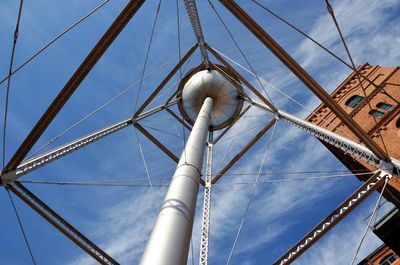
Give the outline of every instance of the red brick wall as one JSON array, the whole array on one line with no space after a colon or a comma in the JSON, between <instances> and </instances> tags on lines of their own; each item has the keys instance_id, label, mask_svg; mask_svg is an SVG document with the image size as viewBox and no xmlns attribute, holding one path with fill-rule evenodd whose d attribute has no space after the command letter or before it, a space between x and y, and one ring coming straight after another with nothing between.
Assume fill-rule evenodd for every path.
<instances>
[{"instance_id":1,"label":"red brick wall","mask_svg":"<svg viewBox=\"0 0 400 265\"><path fill-rule=\"evenodd\" d=\"M400 124L400 103L400 67L390 67L372 66L366 63L357 69L362 75L367 77L373 84L361 78L361 85L357 76L353 73L336 89L331 94L333 98L370 136L377 144L387 151L390 156L400 161L400 129L396 127L396 122ZM321 104L307 118L307 120L319 126L334 132L358 142L359 140L328 108ZM400 203L400 183L399 179L391 178L388 189L391 191L384 194L386 198L396 204ZM345 104L353 95L357 95L365 97L355 109L350 107ZM360 159L355 158L356 162L367 168L372 171L377 169ZM383 117L377 118L370 114L371 107L384 113ZM382 110L377 107L378 102L393 105L389 110ZM342 152L335 152L335 156L342 156L340 160L347 159Z\"/></svg>"}]
</instances>

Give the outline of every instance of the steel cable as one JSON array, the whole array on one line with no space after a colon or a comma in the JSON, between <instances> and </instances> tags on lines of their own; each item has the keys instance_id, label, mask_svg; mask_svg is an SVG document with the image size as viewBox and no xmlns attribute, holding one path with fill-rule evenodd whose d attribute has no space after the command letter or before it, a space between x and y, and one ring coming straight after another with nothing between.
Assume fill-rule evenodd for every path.
<instances>
[{"instance_id":1,"label":"steel cable","mask_svg":"<svg viewBox=\"0 0 400 265\"><path fill-rule=\"evenodd\" d=\"M33 184L41 184L50 185L71 186L91 186L96 187L94 186L109 187L153 187L168 187L168 184L153 184L152 182L152 185L148 184L136 183L127 183L123 182L119 183L107 182L99 182L95 181L91 182L76 182L54 181L34 181L25 180L21 181L18 181L22 183Z\"/></svg>"},{"instance_id":2,"label":"steel cable","mask_svg":"<svg viewBox=\"0 0 400 265\"><path fill-rule=\"evenodd\" d=\"M27 157L27 159L31 158L39 152L41 151L48 146L56 141L61 137L86 120L97 113L116 100L138 85L139 81L141 80L138 80L133 83L127 88L103 104L99 107L82 118L76 122L56 136L54 137L48 142L32 153ZM175 60L176 56L174 57L169 60L164 64L157 68L153 71L145 76L143 79L145 79L149 77L155 73L159 71L174 60Z\"/></svg>"},{"instance_id":3,"label":"steel cable","mask_svg":"<svg viewBox=\"0 0 400 265\"><path fill-rule=\"evenodd\" d=\"M155 17L153 23L151 31L150 38L147 48L144 65L143 68L140 80L138 92L135 104L135 112L137 109L137 107L139 99L145 73L145 72L147 65L148 59L150 52L154 34L156 25L160 11L161 4L161 0L159 0L157 8Z\"/></svg>"},{"instance_id":4,"label":"steel cable","mask_svg":"<svg viewBox=\"0 0 400 265\"><path fill-rule=\"evenodd\" d=\"M229 265L235 251L236 247L239 237L241 231L243 227L244 222L248 214L248 213L250 206L255 194L256 187L258 183L260 176L260 174L258 174L254 183L253 184L250 196L240 223L234 242L227 260L226 265ZM277 122L273 126L271 134L267 144L267 147L264 153L259 170L260 173L262 171L267 155L269 152L271 144L274 134Z\"/></svg>"},{"instance_id":5,"label":"steel cable","mask_svg":"<svg viewBox=\"0 0 400 265\"><path fill-rule=\"evenodd\" d=\"M306 107L285 93L273 85L267 82L267 81L260 77L260 81L261 80L270 86L283 95L297 104L305 110L310 111L311 113L315 110L311 110ZM230 61L237 65L244 70L253 75L255 75L237 62L223 54L214 48L213 48L216 52ZM359 140L355 138L353 137L355 136L350 135L341 129L338 129L338 132L340 132L349 139L354 140L352 141L358 142ZM231 77L230 78L230 79L240 85L241 85L238 81ZM217 68L227 74L224 70L216 65ZM321 117L322 120L328 122L330 122L325 118Z\"/></svg>"},{"instance_id":6,"label":"steel cable","mask_svg":"<svg viewBox=\"0 0 400 265\"><path fill-rule=\"evenodd\" d=\"M208 0L209 5L212 9L220 21L223 25L228 34L233 42L250 68L253 74L254 75L261 86L269 101L273 104L272 100L266 90L263 84L260 79L256 74L254 69L245 55L243 51L240 47L238 43L224 21L215 8L211 0Z\"/></svg>"},{"instance_id":7,"label":"steel cable","mask_svg":"<svg viewBox=\"0 0 400 265\"><path fill-rule=\"evenodd\" d=\"M384 192L387 183L389 179L388 177L384 177L386 178L382 189L379 195L378 199L374 208L371 216L364 232L361 238L360 242L354 255L350 264L351 265L353 265L356 259L361 247L364 240L370 228L371 223L377 210Z\"/></svg>"},{"instance_id":8,"label":"steel cable","mask_svg":"<svg viewBox=\"0 0 400 265\"><path fill-rule=\"evenodd\" d=\"M30 245L21 220L17 210L16 206L8 188L6 187L7 192L15 214L20 228L27 248L31 258L33 264L36 265L36 262Z\"/></svg>"},{"instance_id":9,"label":"steel cable","mask_svg":"<svg viewBox=\"0 0 400 265\"><path fill-rule=\"evenodd\" d=\"M328 11L330 14L334 22L336 28L340 36L341 41L343 45L351 63L351 67L353 71L354 71L357 78L365 99L367 98L367 95L364 87L361 80L359 71L357 71L355 64L347 44L346 43L344 36L341 30L338 22L336 18L332 7L329 2L329 0L325 0L327 7ZM388 151L386 147L386 145L381 133L379 131L378 134L381 141L385 152L388 157L389 157ZM373 119L375 123L375 125L378 125L377 117L376 116L372 114ZM373 111L370 101L368 101L367 104L371 112Z\"/></svg>"},{"instance_id":10,"label":"steel cable","mask_svg":"<svg viewBox=\"0 0 400 265\"><path fill-rule=\"evenodd\" d=\"M280 16L279 15L257 1L256 0L252 0L254 3L272 15L279 20L305 37L311 41L339 61L349 68L353 70L353 67L345 61L331 51L323 45L307 34L306 33L295 26L287 20ZM361 76L371 84L377 87L377 85L370 80L366 77L366 76L362 75Z\"/></svg>"},{"instance_id":11,"label":"steel cable","mask_svg":"<svg viewBox=\"0 0 400 265\"><path fill-rule=\"evenodd\" d=\"M30 57L26 60L20 65L12 71L9 75L5 77L0 81L0 85L11 76L15 74L18 71L29 63L45 50L64 35L87 18L97 11L107 3L111 0L106 0L97 6L78 20L67 28L46 44L38 50Z\"/></svg>"},{"instance_id":12,"label":"steel cable","mask_svg":"<svg viewBox=\"0 0 400 265\"><path fill-rule=\"evenodd\" d=\"M179 0L176 0L176 8L177 24L177 28L178 48L179 60L181 60L181 48L180 23ZM183 144L184 156L184 160L186 164L186 153L185 149L186 143L186 132L185 127L182 123ZM179 70L179 74L180 78L178 79L182 80L182 70L180 66Z\"/></svg>"},{"instance_id":13,"label":"steel cable","mask_svg":"<svg viewBox=\"0 0 400 265\"><path fill-rule=\"evenodd\" d=\"M9 74L7 78L6 95L5 101L4 120L3 128L2 147L2 168L4 168L5 164L6 142L7 119L8 114L9 94L11 82L11 75L13 67L14 57L17 42L19 34L19 27L22 13L23 1L24 0L20 0L19 5L18 15L13 38L13 42L10 61L9 66Z\"/></svg>"}]
</instances>

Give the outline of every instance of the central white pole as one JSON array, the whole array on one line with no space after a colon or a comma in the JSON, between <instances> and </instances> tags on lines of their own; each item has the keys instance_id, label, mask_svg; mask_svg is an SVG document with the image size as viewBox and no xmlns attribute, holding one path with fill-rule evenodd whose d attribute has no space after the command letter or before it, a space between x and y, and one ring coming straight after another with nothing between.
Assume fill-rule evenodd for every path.
<instances>
[{"instance_id":1,"label":"central white pole","mask_svg":"<svg viewBox=\"0 0 400 265\"><path fill-rule=\"evenodd\" d=\"M194 216L204 154L211 113L213 106L213 98L207 97L202 105L191 132L174 174L165 199L159 213L154 227L142 258L140 265L186 265L188 256Z\"/></svg>"}]
</instances>

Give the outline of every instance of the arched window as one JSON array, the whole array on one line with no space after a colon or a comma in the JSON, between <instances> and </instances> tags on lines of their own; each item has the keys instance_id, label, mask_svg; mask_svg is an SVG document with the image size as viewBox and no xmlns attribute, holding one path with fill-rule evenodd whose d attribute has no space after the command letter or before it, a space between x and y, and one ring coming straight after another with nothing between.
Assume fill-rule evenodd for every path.
<instances>
[{"instance_id":1,"label":"arched window","mask_svg":"<svg viewBox=\"0 0 400 265\"><path fill-rule=\"evenodd\" d=\"M385 113L376 109L372 109L369 113L369 114L374 116L378 118L382 118L383 117Z\"/></svg>"},{"instance_id":2,"label":"arched window","mask_svg":"<svg viewBox=\"0 0 400 265\"><path fill-rule=\"evenodd\" d=\"M390 104L381 102L377 104L376 107L383 110L388 110L393 106Z\"/></svg>"},{"instance_id":3,"label":"arched window","mask_svg":"<svg viewBox=\"0 0 400 265\"><path fill-rule=\"evenodd\" d=\"M358 95L354 95L348 99L345 104L346 105L352 108L354 108L358 106L360 102L365 98L363 97Z\"/></svg>"},{"instance_id":4,"label":"arched window","mask_svg":"<svg viewBox=\"0 0 400 265\"><path fill-rule=\"evenodd\" d=\"M396 127L400 129L400 118L398 118L395 125L396 125Z\"/></svg>"},{"instance_id":5,"label":"arched window","mask_svg":"<svg viewBox=\"0 0 400 265\"><path fill-rule=\"evenodd\" d=\"M395 261L396 261L397 258L395 254L393 253L390 254L386 256L380 261L379 265L389 265L393 263Z\"/></svg>"}]
</instances>

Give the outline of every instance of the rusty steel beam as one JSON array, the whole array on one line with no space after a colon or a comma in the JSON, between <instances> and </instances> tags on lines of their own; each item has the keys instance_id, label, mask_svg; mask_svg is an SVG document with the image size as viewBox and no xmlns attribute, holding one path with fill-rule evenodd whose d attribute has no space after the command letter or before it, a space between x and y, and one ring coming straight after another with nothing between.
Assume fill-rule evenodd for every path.
<instances>
[{"instance_id":1,"label":"rusty steel beam","mask_svg":"<svg viewBox=\"0 0 400 265\"><path fill-rule=\"evenodd\" d=\"M171 71L167 76L152 93L146 100L139 109L135 112L134 117L137 117L151 102L165 86L169 81L182 66L190 57L194 52L198 46L198 44L193 45L191 48Z\"/></svg>"},{"instance_id":2,"label":"rusty steel beam","mask_svg":"<svg viewBox=\"0 0 400 265\"><path fill-rule=\"evenodd\" d=\"M138 123L133 123L134 127L136 128L145 136L159 148L173 160L177 163L179 162L179 159L166 147L160 142L150 133L143 127Z\"/></svg>"},{"instance_id":3,"label":"rusty steel beam","mask_svg":"<svg viewBox=\"0 0 400 265\"><path fill-rule=\"evenodd\" d=\"M234 165L254 144L256 144L257 141L276 123L276 119L273 119L254 137L253 138L240 152L236 154L234 158L214 177L211 183L214 184Z\"/></svg>"},{"instance_id":4,"label":"rusty steel beam","mask_svg":"<svg viewBox=\"0 0 400 265\"><path fill-rule=\"evenodd\" d=\"M273 110L277 110L273 104L267 99L253 86L241 75L221 56L211 47L207 44L206 43L206 47L215 58L219 61L230 71L237 76L242 83L247 87L258 97ZM217 67L219 66L215 66L217 71L218 69L220 72L224 72L222 70ZM223 74L226 75L226 74L227 73Z\"/></svg>"},{"instance_id":5,"label":"rusty steel beam","mask_svg":"<svg viewBox=\"0 0 400 265\"><path fill-rule=\"evenodd\" d=\"M214 145L221 140L221 139L233 126L239 119L243 117L243 116L251 107L251 105L248 105L234 120L224 131L219 134L217 138L213 141L213 145Z\"/></svg>"},{"instance_id":6,"label":"rusty steel beam","mask_svg":"<svg viewBox=\"0 0 400 265\"><path fill-rule=\"evenodd\" d=\"M88 254L94 258L98 263L105 265L118 265L120 264L116 261L94 243L91 241L75 228L63 218L53 210L19 182L17 181L7 184L6 188L13 192L17 196L31 208L44 218L47 221L71 240L78 246Z\"/></svg>"},{"instance_id":7,"label":"rusty steel beam","mask_svg":"<svg viewBox=\"0 0 400 265\"><path fill-rule=\"evenodd\" d=\"M392 177L390 175L384 172L378 171L372 176L358 189L351 195L329 215L316 226L276 261L272 264L277 265L291 264L302 254L320 239L324 235L332 229L337 224L342 220L363 201L375 190L384 184L385 180Z\"/></svg>"},{"instance_id":8,"label":"rusty steel beam","mask_svg":"<svg viewBox=\"0 0 400 265\"><path fill-rule=\"evenodd\" d=\"M16 168L24 158L45 130L75 91L80 84L102 56L144 2L144 0L131 0L126 6L109 28L101 38L69 80L61 91L54 100L18 149L6 166L4 172L12 170Z\"/></svg>"},{"instance_id":9,"label":"rusty steel beam","mask_svg":"<svg viewBox=\"0 0 400 265\"><path fill-rule=\"evenodd\" d=\"M388 156L383 149L374 142L371 138L329 95L291 56L254 20L233 0L220 0L221 3L245 26L272 52L274 53L276 57L290 69L314 94L341 119L344 123L379 159L386 161L390 161Z\"/></svg>"},{"instance_id":10,"label":"rusty steel beam","mask_svg":"<svg viewBox=\"0 0 400 265\"><path fill-rule=\"evenodd\" d=\"M191 127L182 119L170 109L168 108L166 108L166 111L172 116L186 128L190 131L191 131L192 127Z\"/></svg>"}]
</instances>

